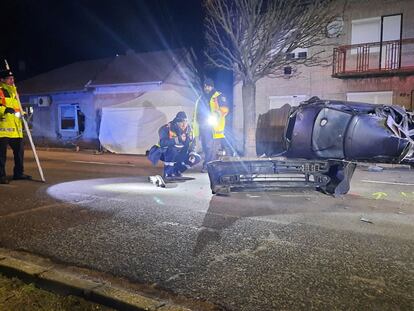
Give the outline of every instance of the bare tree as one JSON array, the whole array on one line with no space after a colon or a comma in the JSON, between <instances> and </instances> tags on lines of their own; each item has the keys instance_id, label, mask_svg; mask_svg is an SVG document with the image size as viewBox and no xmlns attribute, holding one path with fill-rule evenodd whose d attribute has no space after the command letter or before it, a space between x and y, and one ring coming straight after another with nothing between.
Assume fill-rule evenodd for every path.
<instances>
[{"instance_id":1,"label":"bare tree","mask_svg":"<svg viewBox=\"0 0 414 311\"><path fill-rule=\"evenodd\" d=\"M244 129L244 150L246 155L251 156L255 155L256 109L255 99L256 89L256 82L263 77L277 77L283 73L283 68L291 64L301 64L309 66L319 65L327 62L327 59L322 57L322 51L309 55L304 59L290 59L286 56L297 48L307 48L325 45L326 33L327 26L343 8L344 0L248 0L205 0L204 4L206 12L205 22L207 43L209 47L206 53L207 60L216 67L234 71L236 81L242 81L242 90Z\"/></svg>"}]
</instances>

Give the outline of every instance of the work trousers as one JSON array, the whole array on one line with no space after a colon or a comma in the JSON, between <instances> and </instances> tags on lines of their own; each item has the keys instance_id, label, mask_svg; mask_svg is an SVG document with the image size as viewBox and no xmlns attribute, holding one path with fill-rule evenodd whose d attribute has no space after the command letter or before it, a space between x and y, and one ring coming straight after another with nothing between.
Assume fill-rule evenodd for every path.
<instances>
[{"instance_id":1,"label":"work trousers","mask_svg":"<svg viewBox=\"0 0 414 311\"><path fill-rule=\"evenodd\" d=\"M207 126L200 126L199 130L202 148L204 154L204 158L203 167L205 169L208 162L218 159L218 153L220 149L224 150L226 153L226 155L232 155L233 153L231 149L228 145L225 138L213 139L211 127Z\"/></svg>"},{"instance_id":2,"label":"work trousers","mask_svg":"<svg viewBox=\"0 0 414 311\"><path fill-rule=\"evenodd\" d=\"M170 176L179 175L185 171L189 168L195 165L200 162L200 156L194 152L193 155L195 160L192 162L189 161L190 153L186 147L178 148L174 146L169 146L164 154L164 176Z\"/></svg>"},{"instance_id":3,"label":"work trousers","mask_svg":"<svg viewBox=\"0 0 414 311\"><path fill-rule=\"evenodd\" d=\"M22 138L14 138L0 137L0 178L6 176L5 165L6 167L7 151L7 146L9 145L13 151L14 159L14 176L19 176L23 174L24 169L23 165L24 155L24 144Z\"/></svg>"},{"instance_id":4,"label":"work trousers","mask_svg":"<svg viewBox=\"0 0 414 311\"><path fill-rule=\"evenodd\" d=\"M203 169L204 168L206 168L207 163L211 161L216 159L217 155L218 148L216 140L213 139L212 134L212 130L210 126L200 126L199 131L201 142L202 148L204 155Z\"/></svg>"}]
</instances>

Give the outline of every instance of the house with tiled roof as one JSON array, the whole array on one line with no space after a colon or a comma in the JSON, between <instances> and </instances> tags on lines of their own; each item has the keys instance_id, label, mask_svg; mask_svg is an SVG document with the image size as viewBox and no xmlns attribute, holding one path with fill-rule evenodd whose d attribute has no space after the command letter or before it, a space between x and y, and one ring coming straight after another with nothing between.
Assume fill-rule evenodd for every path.
<instances>
[{"instance_id":1,"label":"house with tiled roof","mask_svg":"<svg viewBox=\"0 0 414 311\"><path fill-rule=\"evenodd\" d=\"M189 73L183 59L185 55L185 50L173 50L142 53L127 51L126 55L120 55L110 58L78 62L61 67L18 83L18 88L23 106L30 115L30 123L34 140L37 145L50 146L77 146L89 148L100 148L104 139L104 147L110 151L122 153L144 153L147 146L134 141L145 138L145 144L157 143L157 128L168 122L180 108L191 114L197 96L188 77Z\"/></svg>"}]
</instances>

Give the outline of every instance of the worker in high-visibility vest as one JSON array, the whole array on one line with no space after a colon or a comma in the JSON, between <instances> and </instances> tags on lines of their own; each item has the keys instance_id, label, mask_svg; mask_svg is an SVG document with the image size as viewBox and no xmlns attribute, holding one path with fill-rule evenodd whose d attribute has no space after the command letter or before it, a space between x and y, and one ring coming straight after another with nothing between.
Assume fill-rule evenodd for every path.
<instances>
[{"instance_id":1,"label":"worker in high-visibility vest","mask_svg":"<svg viewBox=\"0 0 414 311\"><path fill-rule=\"evenodd\" d=\"M148 159L155 165L160 160L164 162L164 170L163 177L167 180L172 180L182 178L182 173L200 162L201 158L195 151L195 143L192 129L188 122L186 114L184 111L180 111L172 121L162 126L159 130L159 144L152 146L148 154Z\"/></svg>"},{"instance_id":2,"label":"worker in high-visibility vest","mask_svg":"<svg viewBox=\"0 0 414 311\"><path fill-rule=\"evenodd\" d=\"M195 136L199 136L201 140L202 149L204 153L204 159L202 172L207 172L207 163L213 160L216 160L219 147L225 147L223 141L225 137L225 125L226 117L229 112L227 100L225 96L214 88L214 83L212 79L208 78L205 79L203 88L204 96L199 99L196 104L193 122Z\"/></svg>"},{"instance_id":3,"label":"worker in high-visibility vest","mask_svg":"<svg viewBox=\"0 0 414 311\"><path fill-rule=\"evenodd\" d=\"M22 111L20 111L20 107L17 96L17 91L14 85L14 80L13 73L9 70L2 70L0 73L0 184L7 184L10 182L7 178L5 169L7 154L7 148L8 144L12 148L14 156L14 169L13 180L27 179L31 180L31 176L27 175L23 173L24 169L23 163L24 157L23 128L22 123Z\"/></svg>"}]
</instances>

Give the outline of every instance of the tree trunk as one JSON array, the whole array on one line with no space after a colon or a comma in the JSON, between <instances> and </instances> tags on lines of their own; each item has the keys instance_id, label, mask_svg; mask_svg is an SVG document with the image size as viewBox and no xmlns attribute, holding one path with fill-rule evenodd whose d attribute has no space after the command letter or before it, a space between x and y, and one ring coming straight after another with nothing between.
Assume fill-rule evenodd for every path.
<instances>
[{"instance_id":1,"label":"tree trunk","mask_svg":"<svg viewBox=\"0 0 414 311\"><path fill-rule=\"evenodd\" d=\"M244 155L248 157L256 157L256 141L255 137L256 133L256 104L255 100L256 90L256 86L254 82L250 81L243 81L242 90L243 112L244 139Z\"/></svg>"}]
</instances>

